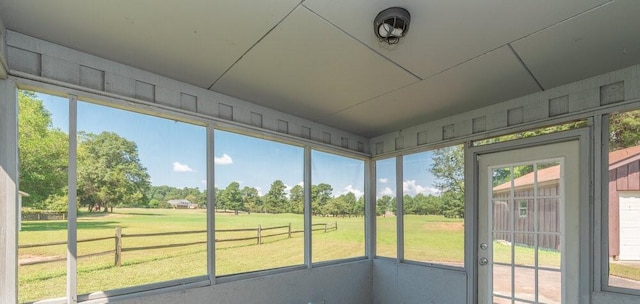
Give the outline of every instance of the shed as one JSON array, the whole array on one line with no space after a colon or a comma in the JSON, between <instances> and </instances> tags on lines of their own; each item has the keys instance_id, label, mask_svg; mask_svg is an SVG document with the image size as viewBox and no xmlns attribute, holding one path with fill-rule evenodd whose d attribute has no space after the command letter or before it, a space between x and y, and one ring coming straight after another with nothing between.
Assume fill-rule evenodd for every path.
<instances>
[{"instance_id":1,"label":"shed","mask_svg":"<svg viewBox=\"0 0 640 304\"><path fill-rule=\"evenodd\" d=\"M538 197L547 197L540 200L538 211L538 221L540 225L539 230L550 232L558 231L560 224L560 205L555 197L559 192L559 186L560 166L554 166L538 170ZM534 198L534 191L533 186L535 173L531 172L514 180L514 203L510 205L513 210L511 214L515 215L514 231L534 231L535 220ZM509 205L507 199L510 195L510 182L493 187L494 198L504 198L506 201L494 201L493 220L495 230L509 231ZM501 239L532 247L535 243L533 234L517 233L512 241L510 233L496 233L495 237ZM540 236L538 247L560 250L561 239L552 235Z\"/></svg>"},{"instance_id":2,"label":"shed","mask_svg":"<svg viewBox=\"0 0 640 304\"><path fill-rule=\"evenodd\" d=\"M640 145L609 152L609 256L617 260L640 260ZM526 198L533 196L533 186L534 176L533 172L524 175L514 180L515 194L515 202L512 206L515 217L515 231L532 231L534 223L534 207L532 199L518 199L518 197ZM542 231L552 231L559 227L560 206L551 199L542 199L538 213ZM555 196L559 190L558 184L560 173L560 166L555 166L538 170L539 196ZM494 227L504 227L507 231L509 208L506 201L502 204L498 201L494 210ZM534 241L531 235L517 234L514 240L509 240L510 236L497 234L496 237L526 245L533 245ZM510 182L493 187L494 198L505 198L509 197ZM543 237L540 241L539 247L559 249L560 239L553 240Z\"/></svg>"},{"instance_id":3,"label":"shed","mask_svg":"<svg viewBox=\"0 0 640 304\"><path fill-rule=\"evenodd\" d=\"M189 201L190 200L185 199L176 199L172 200L169 200L167 203L174 209L196 209L198 204L194 204Z\"/></svg>"},{"instance_id":4,"label":"shed","mask_svg":"<svg viewBox=\"0 0 640 304\"><path fill-rule=\"evenodd\" d=\"M609 154L609 255L615 259L628 260L640 260L640 145L628 148L614 151Z\"/></svg>"}]
</instances>

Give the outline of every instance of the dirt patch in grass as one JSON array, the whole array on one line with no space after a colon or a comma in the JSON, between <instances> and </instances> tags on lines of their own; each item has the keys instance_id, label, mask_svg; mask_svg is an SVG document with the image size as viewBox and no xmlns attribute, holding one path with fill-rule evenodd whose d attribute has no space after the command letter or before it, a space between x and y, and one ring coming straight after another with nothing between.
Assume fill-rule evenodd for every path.
<instances>
[{"instance_id":1,"label":"dirt patch in grass","mask_svg":"<svg viewBox=\"0 0 640 304\"><path fill-rule=\"evenodd\" d=\"M452 231L463 231L464 227L464 223L460 222L428 222L424 224L424 229L427 230Z\"/></svg>"},{"instance_id":2,"label":"dirt patch in grass","mask_svg":"<svg viewBox=\"0 0 640 304\"><path fill-rule=\"evenodd\" d=\"M62 258L64 257L62 256L46 256L34 255L24 254L19 256L18 264L21 265L30 264L36 262L41 262L55 260Z\"/></svg>"}]
</instances>

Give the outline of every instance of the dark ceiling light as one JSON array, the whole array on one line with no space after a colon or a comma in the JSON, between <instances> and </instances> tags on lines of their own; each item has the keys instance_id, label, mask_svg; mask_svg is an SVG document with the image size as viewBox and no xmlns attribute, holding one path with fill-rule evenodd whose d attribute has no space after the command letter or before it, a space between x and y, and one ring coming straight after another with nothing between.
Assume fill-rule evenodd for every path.
<instances>
[{"instance_id":1,"label":"dark ceiling light","mask_svg":"<svg viewBox=\"0 0 640 304\"><path fill-rule=\"evenodd\" d=\"M375 18L373 23L374 27L374 31L380 42L384 42L390 45L397 44L401 38L405 36L409 29L410 18L410 14L406 9L398 7L391 7L380 12Z\"/></svg>"}]
</instances>

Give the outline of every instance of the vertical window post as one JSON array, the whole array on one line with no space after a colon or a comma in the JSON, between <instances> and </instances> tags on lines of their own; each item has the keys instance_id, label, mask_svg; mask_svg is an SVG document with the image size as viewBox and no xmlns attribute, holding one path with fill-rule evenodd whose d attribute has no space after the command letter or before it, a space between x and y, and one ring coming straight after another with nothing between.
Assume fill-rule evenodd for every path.
<instances>
[{"instance_id":1,"label":"vertical window post","mask_svg":"<svg viewBox=\"0 0 640 304\"><path fill-rule=\"evenodd\" d=\"M68 184L68 204L67 208L68 212L67 229L67 249L68 253L67 262L67 297L68 303L77 303L77 233L76 229L77 225L77 177L77 124L77 96L71 95L69 97L69 151Z\"/></svg>"}]
</instances>

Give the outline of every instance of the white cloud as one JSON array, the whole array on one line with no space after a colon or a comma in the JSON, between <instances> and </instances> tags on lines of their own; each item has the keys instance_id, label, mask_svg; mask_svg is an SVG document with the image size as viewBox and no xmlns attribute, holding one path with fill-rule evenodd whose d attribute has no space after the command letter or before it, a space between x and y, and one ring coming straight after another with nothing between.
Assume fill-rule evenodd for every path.
<instances>
[{"instance_id":1,"label":"white cloud","mask_svg":"<svg viewBox=\"0 0 640 304\"><path fill-rule=\"evenodd\" d=\"M231 157L227 154L224 154L220 157L214 157L214 163L220 165L228 165L233 163L233 161Z\"/></svg>"},{"instance_id":2,"label":"white cloud","mask_svg":"<svg viewBox=\"0 0 640 304\"><path fill-rule=\"evenodd\" d=\"M380 177L379 182L384 184L388 183L388 179L386 178L381 178Z\"/></svg>"},{"instance_id":3,"label":"white cloud","mask_svg":"<svg viewBox=\"0 0 640 304\"><path fill-rule=\"evenodd\" d=\"M264 194L262 191L261 187L254 187L257 191L259 196L263 196Z\"/></svg>"},{"instance_id":4,"label":"white cloud","mask_svg":"<svg viewBox=\"0 0 640 304\"><path fill-rule=\"evenodd\" d=\"M305 182L301 181L300 182L292 186L291 186L287 184L283 184L285 185L285 192L289 193L293 187L298 186L304 187L304 183Z\"/></svg>"},{"instance_id":5,"label":"white cloud","mask_svg":"<svg viewBox=\"0 0 640 304\"><path fill-rule=\"evenodd\" d=\"M436 188L425 186L424 186L417 184L416 180L408 180L403 182L403 190L404 194L407 194L413 196L419 193L426 195L432 194L433 195L439 195L441 191Z\"/></svg>"},{"instance_id":6,"label":"white cloud","mask_svg":"<svg viewBox=\"0 0 640 304\"><path fill-rule=\"evenodd\" d=\"M345 194L351 192L358 198L364 195L364 192L356 188L355 189L352 185L348 185L344 188L345 192L342 194Z\"/></svg>"},{"instance_id":7,"label":"white cloud","mask_svg":"<svg viewBox=\"0 0 640 304\"><path fill-rule=\"evenodd\" d=\"M207 184L207 180L201 180L201 183L206 186Z\"/></svg>"},{"instance_id":8,"label":"white cloud","mask_svg":"<svg viewBox=\"0 0 640 304\"><path fill-rule=\"evenodd\" d=\"M395 196L395 192L389 187L383 187L385 188L381 190L379 194L381 195L379 196L386 196L384 195L393 196L391 197Z\"/></svg>"},{"instance_id":9,"label":"white cloud","mask_svg":"<svg viewBox=\"0 0 640 304\"><path fill-rule=\"evenodd\" d=\"M177 162L173 162L173 171L176 172L194 172L194 170L187 165L185 164L180 164L182 163L175 161Z\"/></svg>"}]
</instances>

